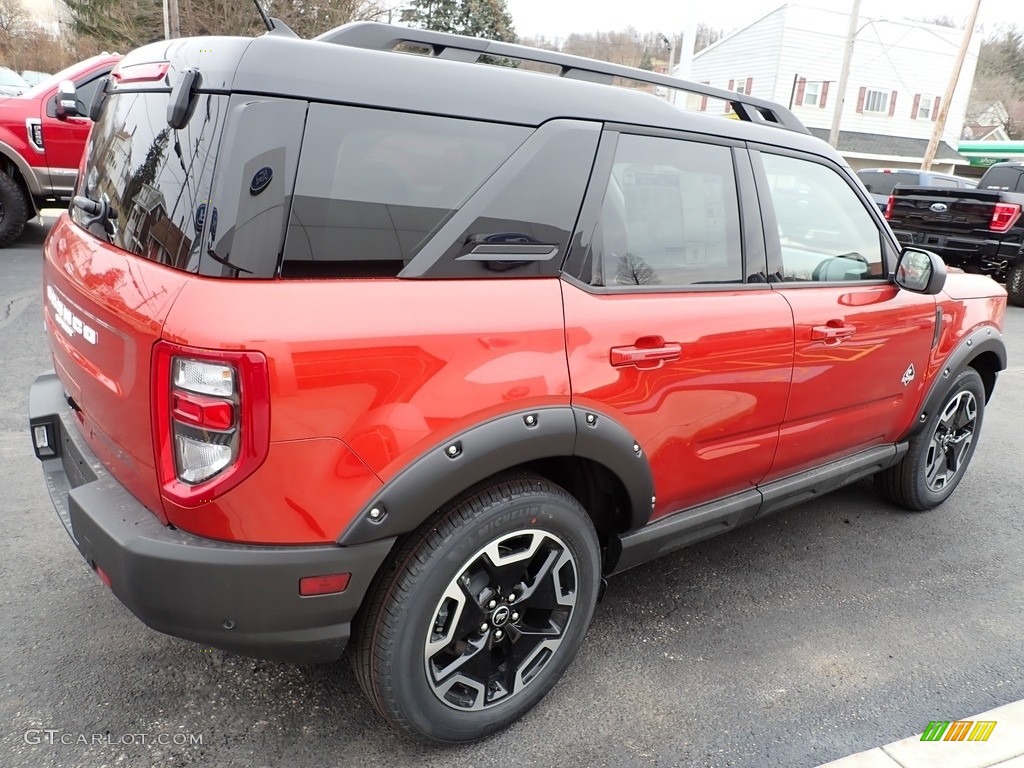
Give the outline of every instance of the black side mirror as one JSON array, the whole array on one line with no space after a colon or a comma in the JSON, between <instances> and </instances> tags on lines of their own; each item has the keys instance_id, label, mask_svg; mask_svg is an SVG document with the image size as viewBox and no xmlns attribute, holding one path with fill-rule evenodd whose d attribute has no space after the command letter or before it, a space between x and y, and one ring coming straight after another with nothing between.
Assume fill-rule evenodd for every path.
<instances>
[{"instance_id":1,"label":"black side mirror","mask_svg":"<svg viewBox=\"0 0 1024 768\"><path fill-rule=\"evenodd\" d=\"M906 290L927 295L935 295L942 291L947 277L946 266L939 256L931 252L913 248L906 248L901 253L898 260L894 280L897 285Z\"/></svg>"},{"instance_id":2,"label":"black side mirror","mask_svg":"<svg viewBox=\"0 0 1024 768\"><path fill-rule=\"evenodd\" d=\"M69 80L60 82L56 98L56 117L62 120L79 115L78 102L75 85L72 81Z\"/></svg>"}]
</instances>

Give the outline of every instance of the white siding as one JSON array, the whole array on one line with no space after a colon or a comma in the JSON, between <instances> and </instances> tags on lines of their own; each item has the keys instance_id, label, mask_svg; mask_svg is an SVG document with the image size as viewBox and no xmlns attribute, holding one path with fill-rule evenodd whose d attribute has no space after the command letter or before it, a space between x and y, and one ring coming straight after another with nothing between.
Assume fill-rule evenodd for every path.
<instances>
[{"instance_id":1,"label":"white siding","mask_svg":"<svg viewBox=\"0 0 1024 768\"><path fill-rule=\"evenodd\" d=\"M791 106L807 127L829 129L838 100L838 84L849 17L847 12L787 4L694 57L691 79L727 89L730 80L753 77L752 94ZM931 100L944 95L963 31L919 23L861 18L858 23L841 126L846 131L929 140L935 123L930 119L915 119L911 116L916 94ZM943 138L955 149L962 131L980 43L976 36L969 50L949 112ZM829 83L825 106L805 106L794 103L796 78ZM861 87L896 95L893 113L856 112ZM717 111L723 107L711 104L708 111Z\"/></svg>"},{"instance_id":2,"label":"white siding","mask_svg":"<svg viewBox=\"0 0 1024 768\"><path fill-rule=\"evenodd\" d=\"M776 85L787 8L783 6L755 23L699 53L693 60L690 79L699 82L708 82L713 86L726 89L730 80L750 78L752 82L752 95L773 100ZM708 108L715 111L723 110L723 105L711 102Z\"/></svg>"},{"instance_id":3,"label":"white siding","mask_svg":"<svg viewBox=\"0 0 1024 768\"><path fill-rule=\"evenodd\" d=\"M841 126L842 130L925 139L930 138L935 124L929 119L911 119L915 95L921 94L932 100L944 94L961 39L962 30L913 23L862 19L858 23ZM793 5L788 12L779 70L781 75L799 75L809 80L832 80L828 103L824 109L796 106L793 110L808 127L827 128L831 125L849 15L844 13ZM963 124L980 42L974 38L949 113L944 137L953 147L957 145ZM861 87L897 93L894 114L856 111ZM777 87L776 100L781 100Z\"/></svg>"}]
</instances>

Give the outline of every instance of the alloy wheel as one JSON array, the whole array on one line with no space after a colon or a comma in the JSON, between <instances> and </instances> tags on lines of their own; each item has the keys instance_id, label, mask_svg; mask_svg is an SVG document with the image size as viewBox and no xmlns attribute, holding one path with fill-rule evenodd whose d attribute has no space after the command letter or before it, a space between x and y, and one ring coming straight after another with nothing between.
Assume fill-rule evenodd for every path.
<instances>
[{"instance_id":1,"label":"alloy wheel","mask_svg":"<svg viewBox=\"0 0 1024 768\"><path fill-rule=\"evenodd\" d=\"M978 411L978 403L973 392L966 390L961 390L947 403L938 420L927 450L925 465L925 478L927 486L933 492L940 492L956 479L965 467L970 454L970 448L973 442Z\"/></svg>"},{"instance_id":2,"label":"alloy wheel","mask_svg":"<svg viewBox=\"0 0 1024 768\"><path fill-rule=\"evenodd\" d=\"M566 544L556 535L535 529L511 532L486 545L464 564L446 588L433 613L424 646L424 659L428 683L435 696L448 706L463 711L480 710L505 702L529 685L555 655L574 616L579 588L577 562Z\"/></svg>"}]
</instances>

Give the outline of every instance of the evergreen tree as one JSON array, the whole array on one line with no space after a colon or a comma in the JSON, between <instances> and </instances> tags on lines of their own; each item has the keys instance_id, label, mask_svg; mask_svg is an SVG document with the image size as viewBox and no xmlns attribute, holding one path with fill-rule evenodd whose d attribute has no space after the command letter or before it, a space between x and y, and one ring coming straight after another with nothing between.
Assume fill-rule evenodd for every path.
<instances>
[{"instance_id":1,"label":"evergreen tree","mask_svg":"<svg viewBox=\"0 0 1024 768\"><path fill-rule=\"evenodd\" d=\"M124 53L134 48L163 38L162 0L63 0L70 14L74 30L78 35L97 40L102 46Z\"/></svg>"},{"instance_id":2,"label":"evergreen tree","mask_svg":"<svg viewBox=\"0 0 1024 768\"><path fill-rule=\"evenodd\" d=\"M461 34L461 10L462 0L412 0L409 6L402 11L401 17L403 21L415 27L443 32Z\"/></svg>"},{"instance_id":3,"label":"evergreen tree","mask_svg":"<svg viewBox=\"0 0 1024 768\"><path fill-rule=\"evenodd\" d=\"M465 35L507 42L516 42L518 38L515 32L512 18L507 9L506 0L460 0L460 33Z\"/></svg>"},{"instance_id":4,"label":"evergreen tree","mask_svg":"<svg viewBox=\"0 0 1024 768\"><path fill-rule=\"evenodd\" d=\"M505 0L412 0L409 6L402 11L402 20L416 27L438 31L510 42L517 42L512 18L507 9Z\"/></svg>"}]
</instances>

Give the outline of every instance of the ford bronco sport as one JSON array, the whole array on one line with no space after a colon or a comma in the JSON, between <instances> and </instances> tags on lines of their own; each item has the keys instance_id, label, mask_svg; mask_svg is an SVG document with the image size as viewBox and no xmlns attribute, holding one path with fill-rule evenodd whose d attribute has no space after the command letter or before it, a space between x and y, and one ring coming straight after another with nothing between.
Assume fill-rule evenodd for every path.
<instances>
[{"instance_id":1,"label":"ford bronco sport","mask_svg":"<svg viewBox=\"0 0 1024 768\"><path fill-rule=\"evenodd\" d=\"M1006 292L986 276L947 273L938 256L899 246L865 189L837 154L776 103L629 68L500 43L363 22L303 41L279 27L262 37L187 39L150 45L127 55L104 88L71 211L57 222L45 243L45 315L55 369L33 383L30 431L59 517L91 569L144 623L161 632L252 656L313 662L337 659L349 643L359 682L378 711L403 731L442 743L477 739L507 726L534 706L557 681L581 646L605 577L871 474L900 506L921 511L940 505L959 484L975 450L987 401L1007 357L1001 335ZM738 121L683 111L636 88L612 87L618 78L729 101ZM479 58L543 63L561 77L477 62Z\"/></svg>"}]
</instances>

